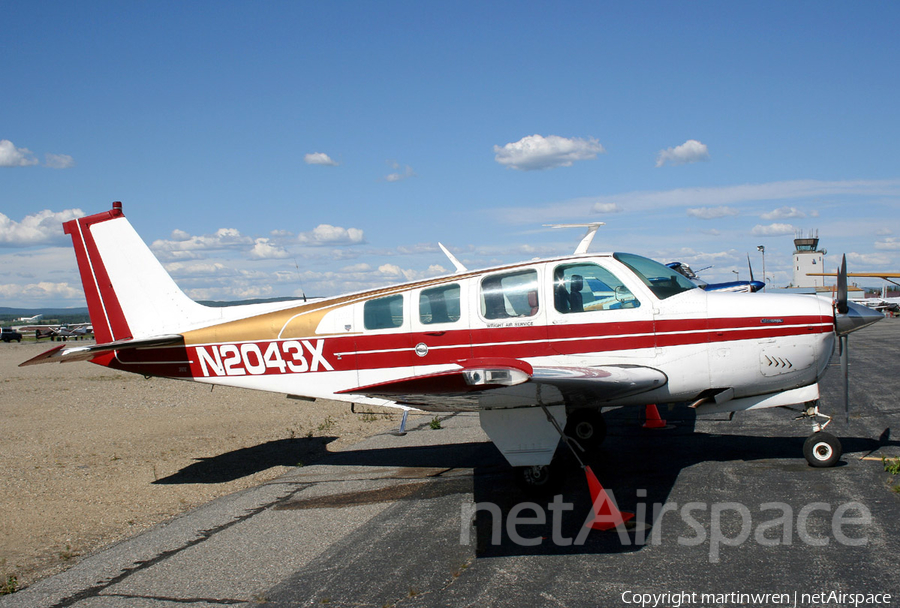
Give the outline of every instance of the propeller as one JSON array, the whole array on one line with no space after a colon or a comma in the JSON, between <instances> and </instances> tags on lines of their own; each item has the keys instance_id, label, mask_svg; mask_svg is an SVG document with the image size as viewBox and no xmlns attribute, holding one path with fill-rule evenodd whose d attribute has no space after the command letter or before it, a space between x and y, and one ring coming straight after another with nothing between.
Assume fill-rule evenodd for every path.
<instances>
[{"instance_id":1,"label":"propeller","mask_svg":"<svg viewBox=\"0 0 900 608\"><path fill-rule=\"evenodd\" d=\"M847 278L846 255L843 255L841 266L838 273L837 282L837 292L836 296L837 300L837 311L841 314L847 314L849 310L848 303L848 287Z\"/></svg>"},{"instance_id":2,"label":"propeller","mask_svg":"<svg viewBox=\"0 0 900 608\"><path fill-rule=\"evenodd\" d=\"M845 419L849 424L849 359L848 334L884 318L883 314L867 307L848 301L848 286L846 259L845 254L838 272L835 305L835 332L839 340L839 352L843 383Z\"/></svg>"},{"instance_id":3,"label":"propeller","mask_svg":"<svg viewBox=\"0 0 900 608\"><path fill-rule=\"evenodd\" d=\"M754 280L753 272L749 254L747 254L749 272L750 276L750 281L753 282Z\"/></svg>"}]
</instances>

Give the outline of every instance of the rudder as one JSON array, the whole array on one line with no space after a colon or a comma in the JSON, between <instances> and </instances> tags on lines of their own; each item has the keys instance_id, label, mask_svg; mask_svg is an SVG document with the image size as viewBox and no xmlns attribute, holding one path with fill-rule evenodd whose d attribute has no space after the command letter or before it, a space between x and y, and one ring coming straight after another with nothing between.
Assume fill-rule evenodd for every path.
<instances>
[{"instance_id":1,"label":"rudder","mask_svg":"<svg viewBox=\"0 0 900 608\"><path fill-rule=\"evenodd\" d=\"M172 333L178 333L188 326L211 316L207 308L188 298L175 283L124 216L121 202L114 202L112 210L63 223L64 231L72 237L80 274L97 343Z\"/></svg>"}]
</instances>

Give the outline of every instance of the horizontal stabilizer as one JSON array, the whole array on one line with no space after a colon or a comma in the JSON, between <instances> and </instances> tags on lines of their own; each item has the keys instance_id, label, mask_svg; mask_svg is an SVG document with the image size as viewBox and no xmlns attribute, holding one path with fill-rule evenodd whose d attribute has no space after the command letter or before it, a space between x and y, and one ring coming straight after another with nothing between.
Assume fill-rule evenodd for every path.
<instances>
[{"instance_id":1,"label":"horizontal stabilizer","mask_svg":"<svg viewBox=\"0 0 900 608\"><path fill-rule=\"evenodd\" d=\"M59 345L39 355L20 364L19 367L34 365L42 363L80 361L89 360L102 353L140 348L156 347L183 344L183 337L179 334L173 334L137 339L128 339L99 344L70 347Z\"/></svg>"}]
</instances>

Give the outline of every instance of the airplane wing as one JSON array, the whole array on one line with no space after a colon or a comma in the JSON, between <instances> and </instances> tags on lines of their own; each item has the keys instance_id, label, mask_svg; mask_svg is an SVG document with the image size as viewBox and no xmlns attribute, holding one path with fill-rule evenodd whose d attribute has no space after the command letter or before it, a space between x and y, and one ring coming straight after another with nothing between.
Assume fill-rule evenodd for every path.
<instances>
[{"instance_id":1,"label":"airplane wing","mask_svg":"<svg viewBox=\"0 0 900 608\"><path fill-rule=\"evenodd\" d=\"M458 362L459 368L433 374L407 377L342 392L389 399L398 403L428 410L478 410L490 407L517 407L574 400L583 403L599 403L652 390L665 385L668 379L664 373L654 368L632 365L610 365L577 367L569 366L545 366L533 367L526 362L515 359L475 359Z\"/></svg>"},{"instance_id":2,"label":"airplane wing","mask_svg":"<svg viewBox=\"0 0 900 608\"><path fill-rule=\"evenodd\" d=\"M866 278L880 278L895 285L900 285L895 279L900 279L900 273L888 272L882 273L870 272L872 273L862 272L852 272L847 274L848 277ZM836 277L838 273L807 273L808 276Z\"/></svg>"},{"instance_id":3,"label":"airplane wing","mask_svg":"<svg viewBox=\"0 0 900 608\"><path fill-rule=\"evenodd\" d=\"M172 334L136 339L129 339L114 341L108 343L69 347L62 345L57 346L20 364L19 367L34 365L42 363L80 361L89 360L100 354L108 352L146 347L152 347L165 346L183 343L183 337L179 334Z\"/></svg>"}]
</instances>

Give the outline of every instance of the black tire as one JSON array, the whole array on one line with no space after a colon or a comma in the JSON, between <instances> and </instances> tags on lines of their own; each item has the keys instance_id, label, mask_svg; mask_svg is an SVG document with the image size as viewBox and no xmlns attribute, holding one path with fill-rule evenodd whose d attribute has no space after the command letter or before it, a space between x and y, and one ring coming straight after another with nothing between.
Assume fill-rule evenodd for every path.
<instances>
[{"instance_id":1,"label":"black tire","mask_svg":"<svg viewBox=\"0 0 900 608\"><path fill-rule=\"evenodd\" d=\"M806 458L810 466L822 468L827 467L833 467L839 462L842 455L842 447L838 439L834 436L825 432L815 432L805 442L803 448L804 457Z\"/></svg>"},{"instance_id":2,"label":"black tire","mask_svg":"<svg viewBox=\"0 0 900 608\"><path fill-rule=\"evenodd\" d=\"M549 465L543 466L536 466L514 467L514 471L517 483L528 495L539 497L547 497L553 495L562 487L563 473L555 461Z\"/></svg>"},{"instance_id":3,"label":"black tire","mask_svg":"<svg viewBox=\"0 0 900 608\"><path fill-rule=\"evenodd\" d=\"M568 416L565 431L568 436L574 439L587 451L593 451L601 446L607 435L607 426L604 418L599 409L586 408L573 410Z\"/></svg>"}]
</instances>

